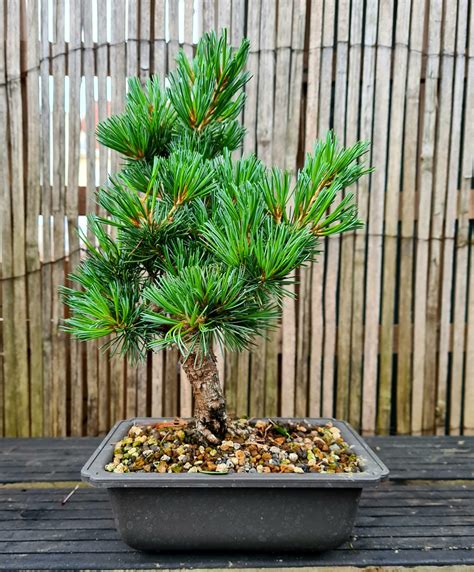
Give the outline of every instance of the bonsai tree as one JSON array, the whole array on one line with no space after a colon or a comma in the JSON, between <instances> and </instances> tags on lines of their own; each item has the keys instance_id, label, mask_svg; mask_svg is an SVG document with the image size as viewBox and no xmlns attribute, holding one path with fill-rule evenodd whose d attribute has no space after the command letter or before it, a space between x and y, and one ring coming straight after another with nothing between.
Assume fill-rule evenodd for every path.
<instances>
[{"instance_id":1,"label":"bonsai tree","mask_svg":"<svg viewBox=\"0 0 474 572\"><path fill-rule=\"evenodd\" d=\"M64 299L71 311L64 328L83 341L110 336L106 346L137 361L146 357L148 351L176 347L193 391L195 425L203 439L214 444L224 437L226 430L226 407L213 350L216 343L233 352L251 348L255 338L278 324L283 298L288 295L293 271L315 259L322 237L355 229L361 226L352 192L341 196L343 190L369 171L359 160L369 146L363 141L342 149L331 132L317 144L296 176L276 168L267 169L254 155L235 160L230 153L240 146L245 132L238 119L246 101L242 89L250 77L245 68L250 45L245 39L237 50L229 48L225 31L219 38L215 33L206 34L197 45L195 58L189 62L183 51L178 54L176 71L169 75L169 86L164 90L155 76L142 86L137 78L130 79L124 113L107 119L97 127L98 142L123 154L123 167L98 193L97 200L108 216L89 215L87 224L95 240L83 238L88 254L71 276L79 289L63 288Z\"/></svg>"}]
</instances>

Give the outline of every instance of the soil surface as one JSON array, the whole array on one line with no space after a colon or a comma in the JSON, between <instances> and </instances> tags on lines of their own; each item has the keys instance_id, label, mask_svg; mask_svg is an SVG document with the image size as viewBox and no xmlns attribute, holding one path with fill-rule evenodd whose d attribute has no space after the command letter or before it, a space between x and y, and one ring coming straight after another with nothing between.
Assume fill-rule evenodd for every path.
<instances>
[{"instance_id":1,"label":"soil surface","mask_svg":"<svg viewBox=\"0 0 474 572\"><path fill-rule=\"evenodd\" d=\"M104 467L108 471L117 473L136 472L182 473L188 472L215 473L326 473L361 472L359 460L342 437L339 429L329 424L317 427L304 423L291 423L281 426L270 419L254 422L244 419L229 421L227 435L220 445L208 446L201 444L192 424L180 419L147 426L132 426L127 436L115 444L113 461Z\"/></svg>"}]
</instances>

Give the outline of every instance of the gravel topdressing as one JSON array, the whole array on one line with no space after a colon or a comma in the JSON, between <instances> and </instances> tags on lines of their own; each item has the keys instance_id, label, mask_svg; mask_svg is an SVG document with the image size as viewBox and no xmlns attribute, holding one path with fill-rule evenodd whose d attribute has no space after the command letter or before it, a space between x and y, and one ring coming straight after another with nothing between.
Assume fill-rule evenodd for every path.
<instances>
[{"instance_id":1,"label":"gravel topdressing","mask_svg":"<svg viewBox=\"0 0 474 572\"><path fill-rule=\"evenodd\" d=\"M117 473L138 472L181 473L187 472L218 473L315 473L361 472L359 460L342 437L339 429L330 423L317 427L304 423L291 423L281 426L269 419L252 422L246 419L229 421L227 435L220 445L205 446L197 442L195 429L184 420L177 419L173 422L165 422L147 426L131 426L127 436L115 444L113 461L104 467L108 471Z\"/></svg>"}]
</instances>

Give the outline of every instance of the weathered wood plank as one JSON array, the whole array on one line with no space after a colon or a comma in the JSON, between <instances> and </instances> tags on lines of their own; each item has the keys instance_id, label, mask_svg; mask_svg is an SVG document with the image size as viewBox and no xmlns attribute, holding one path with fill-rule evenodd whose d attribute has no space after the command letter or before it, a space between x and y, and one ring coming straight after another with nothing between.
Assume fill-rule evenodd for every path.
<instances>
[{"instance_id":1,"label":"weathered wood plank","mask_svg":"<svg viewBox=\"0 0 474 572\"><path fill-rule=\"evenodd\" d=\"M422 417L423 413L424 388L426 380L425 372L426 354L426 337L428 266L430 216L432 203L433 167L437 110L437 98L439 74L439 58L441 38L441 25L442 3L435 0L429 4L429 20L427 66L423 101L424 107L421 148L420 181L418 201L418 219L416 229L416 262L414 292L413 357L412 432L416 434L421 432L423 427Z\"/></svg>"},{"instance_id":2,"label":"weathered wood plank","mask_svg":"<svg viewBox=\"0 0 474 572\"><path fill-rule=\"evenodd\" d=\"M25 37L27 48L26 58L24 62L26 69L26 112L29 126L26 153L27 166L26 197L26 242L25 247L28 302L28 318L29 324L28 333L31 423L31 436L43 436L43 371L42 348L42 324L41 305L42 295L41 288L39 234L39 221L41 197L40 190L40 151L41 147L40 136L39 83L39 67L40 61L38 27L38 1L32 1L25 8Z\"/></svg>"},{"instance_id":3,"label":"weathered wood plank","mask_svg":"<svg viewBox=\"0 0 474 572\"><path fill-rule=\"evenodd\" d=\"M2 373L0 394L2 398L1 411L2 436L6 434L16 435L16 422L13 409L6 410L5 403L15 401L12 381L14 374L13 345L14 335L12 315L13 309L11 304L13 287L12 281L6 278L12 275L12 237L11 214L11 193L8 185L4 185L2 189L1 212L1 236L2 258L1 266L2 272L1 288L2 292L2 328L1 332L2 352ZM8 108L6 80L7 76L5 53L6 46L3 41L0 45L0 143L8 150L9 141L8 128ZM9 161L0 161L0 175L3 180L10 180L10 174ZM0 17L0 32L2 37L6 37L6 17Z\"/></svg>"},{"instance_id":4,"label":"weathered wood plank","mask_svg":"<svg viewBox=\"0 0 474 572\"><path fill-rule=\"evenodd\" d=\"M362 387L362 416L361 423L363 432L374 433L376 392L375 380L363 375L365 364L363 353L366 346L369 342L364 342L363 320L365 309L373 304L367 304L364 295L365 273L367 262L366 258L367 228L355 231L354 257L353 302L352 329L351 381ZM366 4L366 22L364 32L364 45L360 121L360 139L371 141L374 116L374 105L376 62L376 43L379 2ZM369 213L369 192L372 188L372 180L366 177L358 183L358 201L359 215L362 220L367 220ZM370 152L367 156L368 162L373 158Z\"/></svg>"},{"instance_id":5,"label":"weathered wood plank","mask_svg":"<svg viewBox=\"0 0 474 572\"><path fill-rule=\"evenodd\" d=\"M405 133L404 126L410 23L410 17L412 4L411 0L406 0L398 5L395 30L394 65L397 70L397 80L393 85L391 96L391 106L390 123L388 131L390 139L389 143L390 151L388 157L387 187L385 205L385 215L383 265L383 282L380 345L380 376L377 415L377 430L387 433L390 428L390 419L392 403L393 357L394 336L396 273L398 240L399 196L402 173L402 158Z\"/></svg>"},{"instance_id":6,"label":"weathered wood plank","mask_svg":"<svg viewBox=\"0 0 474 572\"><path fill-rule=\"evenodd\" d=\"M436 425L436 412L437 398L436 394L437 376L438 338L440 316L439 307L440 302L441 258L442 253L441 242L445 214L444 207L446 202L448 163L450 151L450 142L458 135L451 132L453 94L454 54L456 30L457 7L455 3L444 17L441 55L438 103L439 114L437 124L436 145L434 163L434 176L432 192L432 210L430 218L430 236L428 268L425 351L425 380L424 385L422 426L425 433L431 433L435 431ZM438 414L442 415L442 411L438 409Z\"/></svg>"},{"instance_id":7,"label":"weathered wood plank","mask_svg":"<svg viewBox=\"0 0 474 572\"><path fill-rule=\"evenodd\" d=\"M321 262L318 261L309 268L300 270L297 276L299 283L298 293L302 302L298 314L296 377L294 397L295 404L293 411L297 414L306 413L306 405L304 401L308 395L308 404L312 413L316 415L320 414L322 398L322 377L323 319L320 302L322 295L322 281ZM310 152L319 134L319 113L320 91L321 59L323 40L323 2L311 2L308 62L308 73L305 138L305 152ZM303 371L301 374L301 354L309 352L309 377L307 381L309 388L305 387L306 382ZM311 325L311 335L309 341L309 348L302 348L302 339L305 334L302 330L302 325L306 323L306 336L308 336L308 324L309 320ZM306 314L306 319L302 321L302 314Z\"/></svg>"},{"instance_id":8,"label":"weathered wood plank","mask_svg":"<svg viewBox=\"0 0 474 572\"><path fill-rule=\"evenodd\" d=\"M397 366L397 431L402 434L407 434L411 431L412 409L412 373L413 369L412 350L413 345L412 322L414 250L415 206L415 192L417 185L417 163L411 159L417 155L418 137L420 90L420 81L422 61L423 34L425 18L425 5L421 2L413 2L411 19L407 83L406 90L405 125L406 136L403 153L403 160L402 195L400 241L400 284L404 286L399 290L399 333L398 342L399 346Z\"/></svg>"},{"instance_id":9,"label":"weathered wood plank","mask_svg":"<svg viewBox=\"0 0 474 572\"><path fill-rule=\"evenodd\" d=\"M388 139L386 135L389 123L390 82L388 76L391 58L394 6L393 1L387 0L379 3L379 12L377 42L377 59L375 73L375 99L373 125L372 164L375 170L371 177L367 233L366 299L363 379L364 397L362 409L364 430L368 432L375 432L376 428L382 432L388 432L389 418L387 407L391 388L381 384L378 389L380 399L379 423L377 423L377 394L380 304L369 303L373 300L380 300L382 292L381 288L384 218Z\"/></svg>"},{"instance_id":10,"label":"weathered wood plank","mask_svg":"<svg viewBox=\"0 0 474 572\"><path fill-rule=\"evenodd\" d=\"M461 197L460 204L463 217L458 232L461 233L461 228L464 235L461 240L468 238L466 234L469 190L472 186L473 129L474 87L474 12L471 8L470 15L468 49L469 54L466 93L466 114L464 126L464 146L461 167ZM467 337L464 404L464 434L474 434L474 415L473 411L474 395L474 305L473 295L474 289L474 267L472 263L474 259L474 250L471 233L470 255L471 261L469 291L469 302L467 320ZM454 378L453 372L453 383L451 393L451 400L456 400L461 396L462 390L459 380ZM453 409L451 409L451 424L457 421L456 416L458 412L452 401L451 401ZM455 331L462 329L459 323L458 329L455 325ZM455 318L455 324L461 322ZM457 341L457 335L455 335L455 344Z\"/></svg>"},{"instance_id":11,"label":"weathered wood plank","mask_svg":"<svg viewBox=\"0 0 474 572\"><path fill-rule=\"evenodd\" d=\"M110 54L111 76L111 113L116 114L123 111L124 97L126 86L126 59L125 40L126 4L124 0L115 0L111 6L111 39ZM110 364L110 423L114 423L125 416L125 363L122 358L114 357ZM118 153L111 152L111 172L115 172L119 169L120 161Z\"/></svg>"},{"instance_id":12,"label":"weathered wood plank","mask_svg":"<svg viewBox=\"0 0 474 572\"><path fill-rule=\"evenodd\" d=\"M71 5L69 33L68 73L69 78L68 121L67 139L68 143L68 156L67 183L65 201L65 211L67 222L67 228L69 249L68 258L70 272L74 271L80 260L80 251L78 209L79 166L80 156L80 122L81 50L81 3L77 2ZM69 339L70 397L70 434L75 436L82 435L83 427L83 358L84 346L78 341L74 339ZM69 286L73 285L69 281Z\"/></svg>"},{"instance_id":13,"label":"weathered wood plank","mask_svg":"<svg viewBox=\"0 0 474 572\"><path fill-rule=\"evenodd\" d=\"M360 428L361 402L361 392L360 377L353 379L351 375L351 347L353 284L354 232L343 234L341 244L341 259L339 307L339 326L337 340L337 369L338 398L336 408L337 417L347 418L356 428ZM359 112L362 51L362 42L363 8L361 0L354 0L351 4L351 18L349 42L349 54L345 143L352 144L358 139L358 118Z\"/></svg>"},{"instance_id":14,"label":"weathered wood plank","mask_svg":"<svg viewBox=\"0 0 474 572\"><path fill-rule=\"evenodd\" d=\"M450 148L445 211L445 219L443 233L443 251L442 255L443 263L440 308L440 321L438 367L436 407L437 414L436 423L436 433L441 434L446 432L448 408L448 387L451 332L452 288L453 277L454 245L457 210L457 197L458 179L461 149L461 140L460 136L453 136L450 142ZM464 98L464 80L466 40L467 32L466 27L462 22L467 22L467 4L466 0L460 0L458 8L459 12L455 51L455 62L452 119L451 130L453 134L461 133L462 113Z\"/></svg>"},{"instance_id":15,"label":"weathered wood plank","mask_svg":"<svg viewBox=\"0 0 474 572\"><path fill-rule=\"evenodd\" d=\"M10 170L10 196L5 197L10 204L5 209L7 217L5 223L7 230L5 238L9 258L4 265L4 276L9 283L4 292L3 302L5 309L4 319L6 323L5 334L5 359L7 371L5 378L5 399L13 405L13 410L5 409L5 434L24 436L30 433L29 412L28 347L26 327L27 308L25 245L26 232L25 225L25 200L22 110L22 100L20 80L21 2L10 2L6 14L5 34L6 42L5 56L6 86L6 100L8 112L8 142Z\"/></svg>"},{"instance_id":16,"label":"weathered wood plank","mask_svg":"<svg viewBox=\"0 0 474 572\"><path fill-rule=\"evenodd\" d=\"M285 0L278 3L275 63L273 130L272 163L282 169L286 167L287 143L289 120L288 116L291 80L290 74L291 60L293 0ZM284 303L280 330L273 332L267 345L266 360L266 375L264 412L269 415L277 415L278 385L278 356L281 345L282 359L287 366L282 373L282 391L285 392L286 386L294 384L295 332L295 302L289 297ZM292 292L295 288L291 286Z\"/></svg>"},{"instance_id":17,"label":"weathered wood plank","mask_svg":"<svg viewBox=\"0 0 474 572\"><path fill-rule=\"evenodd\" d=\"M333 551L320 554L274 555L232 554L232 567L273 567L278 557L278 566L293 567L306 567L323 566L345 570L340 566L350 565L362 567L375 566L394 571L390 566L417 566L416 570L427 571L429 565L470 565L474 563L472 524L474 519L474 488L448 485L444 487L409 486L386 482L379 489L365 492L362 498L353 537L350 542ZM108 569L148 569L159 564L160 568L184 568L228 567L227 555L175 555L169 554L151 555L132 550L119 540L105 491L84 488L78 490L65 505L61 506L61 500L70 491L66 489L46 490L30 489L25 492L0 489L0 529L2 533L0 544L0 569L35 569L39 568L64 569L64 554L67 553L67 569L99 568Z\"/></svg>"},{"instance_id":18,"label":"weathered wood plank","mask_svg":"<svg viewBox=\"0 0 474 572\"><path fill-rule=\"evenodd\" d=\"M274 90L276 31L276 3L269 0L262 0L260 16L260 48L257 118L256 125L256 143L258 156L266 165L271 166L273 147ZM251 354L251 379L249 400L250 416L260 416L264 414L265 394L265 385L268 378L273 383L269 376L275 376L277 372L278 332L270 332L267 339L262 337L257 340L256 345Z\"/></svg>"},{"instance_id":19,"label":"weathered wood plank","mask_svg":"<svg viewBox=\"0 0 474 572\"><path fill-rule=\"evenodd\" d=\"M107 40L107 26L99 24L97 41L99 46L97 52L97 92L98 122L104 121L109 113L110 98L108 91L108 69L109 46ZM97 370L98 398L98 408L97 431L100 435L106 433L110 426L109 415L109 394L110 352L99 350L97 357L98 361ZM105 184L108 177L108 165L110 154L109 149L101 145L99 149L99 174L99 185ZM107 22L107 0L98 0L97 7L97 14L98 22ZM104 216L106 211L96 204L97 213ZM110 338L106 338L103 342L104 345Z\"/></svg>"},{"instance_id":20,"label":"weathered wood plank","mask_svg":"<svg viewBox=\"0 0 474 572\"><path fill-rule=\"evenodd\" d=\"M94 40L92 33L92 23L94 6L90 0L83 0L82 9L82 18L84 34L83 41L83 58L85 89L85 127L86 149L86 197L87 211L95 214L96 208L95 194L96 184L96 142L95 138L96 118L96 104L94 96L94 62L92 48ZM98 341L86 344L87 367L86 371L87 379L87 400L86 404L87 420L87 434L97 434L98 428ZM95 240L90 227L87 227L87 235L89 240Z\"/></svg>"}]
</instances>

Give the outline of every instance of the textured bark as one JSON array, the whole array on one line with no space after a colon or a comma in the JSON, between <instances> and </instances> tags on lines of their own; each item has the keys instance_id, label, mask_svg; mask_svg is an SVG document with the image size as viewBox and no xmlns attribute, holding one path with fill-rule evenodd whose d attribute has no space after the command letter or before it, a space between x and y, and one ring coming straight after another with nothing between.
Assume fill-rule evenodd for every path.
<instances>
[{"instance_id":1,"label":"textured bark","mask_svg":"<svg viewBox=\"0 0 474 572\"><path fill-rule=\"evenodd\" d=\"M213 353L206 356L198 356L193 353L188 356L182 363L183 368L191 384L194 400L194 415L196 422L197 429L208 442L217 443L224 438L227 426L226 404L220 383L216 363L216 359Z\"/></svg>"}]
</instances>

